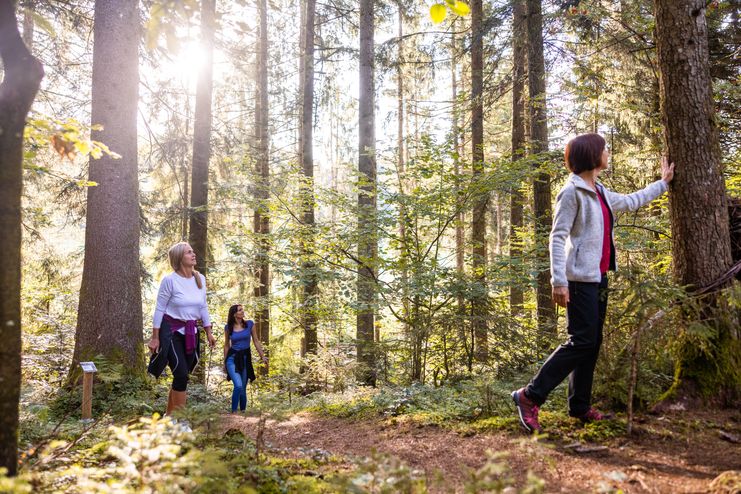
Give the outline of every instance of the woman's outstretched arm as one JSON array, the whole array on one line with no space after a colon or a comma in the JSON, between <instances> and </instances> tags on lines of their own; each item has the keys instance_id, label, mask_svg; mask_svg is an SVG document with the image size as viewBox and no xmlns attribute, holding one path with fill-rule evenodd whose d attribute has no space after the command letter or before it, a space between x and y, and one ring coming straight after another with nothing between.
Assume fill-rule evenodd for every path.
<instances>
[{"instance_id":1,"label":"woman's outstretched arm","mask_svg":"<svg viewBox=\"0 0 741 494\"><path fill-rule=\"evenodd\" d=\"M624 211L634 211L656 199L668 190L668 185L674 177L674 163L669 164L667 157L662 157L661 163L662 179L652 183L645 188L630 194L621 194L609 190L605 190L607 198L613 210L617 212Z\"/></svg>"}]
</instances>

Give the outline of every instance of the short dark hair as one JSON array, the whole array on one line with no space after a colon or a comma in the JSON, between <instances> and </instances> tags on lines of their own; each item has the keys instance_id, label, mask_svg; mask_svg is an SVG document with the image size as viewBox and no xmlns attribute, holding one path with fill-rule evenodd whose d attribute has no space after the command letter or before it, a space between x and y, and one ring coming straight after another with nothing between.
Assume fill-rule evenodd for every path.
<instances>
[{"instance_id":1,"label":"short dark hair","mask_svg":"<svg viewBox=\"0 0 741 494\"><path fill-rule=\"evenodd\" d=\"M589 133L580 135L570 140L566 146L564 155L567 168L574 173L577 174L597 168L601 162L601 157L606 144L605 138L595 133Z\"/></svg>"}]
</instances>

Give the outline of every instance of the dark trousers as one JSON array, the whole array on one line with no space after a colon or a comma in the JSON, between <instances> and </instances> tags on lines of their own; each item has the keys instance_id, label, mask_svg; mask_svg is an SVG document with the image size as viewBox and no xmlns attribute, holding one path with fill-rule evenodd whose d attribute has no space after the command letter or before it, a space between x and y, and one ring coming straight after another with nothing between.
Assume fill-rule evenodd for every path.
<instances>
[{"instance_id":1,"label":"dark trousers","mask_svg":"<svg viewBox=\"0 0 741 494\"><path fill-rule=\"evenodd\" d=\"M569 375L569 392L568 399L570 416L580 416L587 412L591 405L591 395L594 372L603 336L602 334L608 299L607 277L603 276L600 283L574 282L569 281L569 294L570 300L567 306L567 327L569 336L566 342L560 345L550 356L526 388L525 395L539 405L543 404L551 391Z\"/></svg>"},{"instance_id":2,"label":"dark trousers","mask_svg":"<svg viewBox=\"0 0 741 494\"><path fill-rule=\"evenodd\" d=\"M189 371L193 365L196 355L195 351L189 355L186 354L185 345L185 336L178 332L173 332L171 339L171 347L168 356L168 363L173 375L172 389L176 391L186 391L187 387ZM169 325L166 330L170 330Z\"/></svg>"}]
</instances>

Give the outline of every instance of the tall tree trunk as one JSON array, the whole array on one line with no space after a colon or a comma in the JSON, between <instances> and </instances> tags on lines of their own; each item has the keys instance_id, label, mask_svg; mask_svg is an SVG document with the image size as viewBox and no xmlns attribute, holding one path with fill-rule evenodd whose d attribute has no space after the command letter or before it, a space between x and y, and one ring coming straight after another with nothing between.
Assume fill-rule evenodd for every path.
<instances>
[{"instance_id":1,"label":"tall tree trunk","mask_svg":"<svg viewBox=\"0 0 741 494\"><path fill-rule=\"evenodd\" d=\"M460 142L461 140L459 124L458 105L458 85L456 55L456 45L457 41L454 31L451 40L451 75L452 105L451 109L453 152L454 171L458 184L461 179L460 159L463 153ZM462 203L460 199L457 203L459 210L455 224L456 270L459 275L463 275L464 271L465 248L464 243L464 215L462 209ZM455 194L460 198L462 192L459 186ZM464 300L460 299L458 300L460 308L464 306ZM452 29L455 30L455 22Z\"/></svg>"},{"instance_id":2,"label":"tall tree trunk","mask_svg":"<svg viewBox=\"0 0 741 494\"><path fill-rule=\"evenodd\" d=\"M499 192L493 192L493 198L494 206L491 212L491 218L493 234L491 253L490 254L491 262L494 263L497 256L501 255L504 238L504 227L503 216L502 199ZM491 201L492 196L490 196Z\"/></svg>"},{"instance_id":3,"label":"tall tree trunk","mask_svg":"<svg viewBox=\"0 0 741 494\"><path fill-rule=\"evenodd\" d=\"M660 73L660 90L664 133L670 160L676 164L676 177L673 182L670 204L675 278L680 285L698 288L710 285L732 265L727 203L722 171L710 76L706 18L704 0L655 0L656 41ZM708 319L707 324L714 325L717 332L708 343L709 353L700 352L694 344L687 341L681 350L677 365L674 390L683 394L699 391L707 395L721 396L723 390L737 393L741 382L741 352L738 329ZM711 293L704 301L707 315L717 310L717 296Z\"/></svg>"},{"instance_id":4,"label":"tall tree trunk","mask_svg":"<svg viewBox=\"0 0 741 494\"><path fill-rule=\"evenodd\" d=\"M211 257L208 247L208 186L209 164L211 153L212 103L213 73L213 52L215 28L215 0L201 0L201 41L205 56L204 65L200 71L197 84L194 124L191 192L190 207L189 242L197 257L197 267L202 274L207 274L211 261Z\"/></svg>"},{"instance_id":5,"label":"tall tree trunk","mask_svg":"<svg viewBox=\"0 0 741 494\"><path fill-rule=\"evenodd\" d=\"M190 204L190 173L187 156L187 144L176 147L180 150L180 164L179 171L182 175L182 180L181 203L182 207L181 211L181 224L180 239L184 239L188 238L188 230L190 215L189 202ZM190 99L187 91L185 91L185 125L183 135L188 137L190 126ZM182 142L185 142L185 137Z\"/></svg>"},{"instance_id":6,"label":"tall tree trunk","mask_svg":"<svg viewBox=\"0 0 741 494\"><path fill-rule=\"evenodd\" d=\"M79 376L78 362L101 355L115 362L122 362L129 372L141 373L143 368L141 346L142 336L141 272L139 255L140 221L138 195L137 128L138 84L138 51L141 28L137 0L97 0L95 4L92 91L92 124L102 126L102 130L93 130L90 138L104 143L120 155L120 159L105 155L99 159L90 158L89 179L99 185L88 188L85 239L85 252L74 351L70 379L75 382Z\"/></svg>"},{"instance_id":7,"label":"tall tree trunk","mask_svg":"<svg viewBox=\"0 0 741 494\"><path fill-rule=\"evenodd\" d=\"M548 238L552 223L550 177L546 172L539 172L535 178L533 186L536 242L537 253L536 260L538 273L536 290L537 302L538 329L541 337L541 347L546 351L555 335L555 308L551 295L548 244ZM546 80L542 31L542 15L541 0L527 0L528 77L530 140L529 151L533 156L548 151L548 135L546 105Z\"/></svg>"},{"instance_id":8,"label":"tall tree trunk","mask_svg":"<svg viewBox=\"0 0 741 494\"><path fill-rule=\"evenodd\" d=\"M262 343L269 353L270 331L270 267L268 254L270 245L270 236L269 207L268 203L270 183L268 121L268 69L267 0L258 0L259 14L259 45L257 59L257 94L255 115L256 121L257 147L256 180L257 184L256 191L257 208L254 213L254 230L258 238L255 278L257 283L254 292L257 301L256 328ZM261 375L267 375L269 371L268 366L260 366Z\"/></svg>"},{"instance_id":9,"label":"tall tree trunk","mask_svg":"<svg viewBox=\"0 0 741 494\"><path fill-rule=\"evenodd\" d=\"M404 77L402 65L404 53L403 30L403 3L399 1L397 5L398 11L397 24L398 50L396 70L397 86L397 169L399 193L402 200L399 207L400 269L402 310L404 333L411 341L412 337L412 327L409 323L410 318L409 279L409 265L410 253L407 230L408 224L408 213L405 201L406 195L406 166L404 150L404 126L405 122Z\"/></svg>"},{"instance_id":10,"label":"tall tree trunk","mask_svg":"<svg viewBox=\"0 0 741 494\"><path fill-rule=\"evenodd\" d=\"M477 190L477 197L473 206L472 225L472 271L476 286L471 302L472 325L475 337L475 357L480 362L485 362L488 357L487 313L488 295L486 280L487 253L486 234L488 194ZM471 120L472 166L472 180L475 184L481 177L484 171L484 147L483 78L483 11L482 0L471 0L471 23L472 33L471 56L471 97L472 101Z\"/></svg>"},{"instance_id":11,"label":"tall tree trunk","mask_svg":"<svg viewBox=\"0 0 741 494\"><path fill-rule=\"evenodd\" d=\"M12 0L0 0L0 56L3 65L4 77L0 87L0 232L0 250L3 254L3 267L0 271L0 326L0 428L0 466L8 469L8 475L14 476L17 472L17 459L19 404L21 381L21 261L22 220L21 211L23 154L23 138L26 119L43 77L43 67L23 43L18 29Z\"/></svg>"},{"instance_id":12,"label":"tall tree trunk","mask_svg":"<svg viewBox=\"0 0 741 494\"><path fill-rule=\"evenodd\" d=\"M526 38L527 34L527 12L524 0L514 0L513 7L513 80L512 103L512 161L516 162L524 158L525 140L525 84L527 56ZM517 182L511 191L510 225L509 253L513 268L512 273L519 279L522 272L522 243L518 232L523 226L523 211L524 199L521 189L521 184ZM513 319L522 316L524 299L522 287L518 281L510 284L510 312Z\"/></svg>"},{"instance_id":13,"label":"tall tree trunk","mask_svg":"<svg viewBox=\"0 0 741 494\"><path fill-rule=\"evenodd\" d=\"M455 229L456 271L459 277L463 279L465 272L465 234L464 230L465 216L463 209L464 201L462 185L462 176L460 164L463 153L461 146L461 129L459 124L458 85L457 65L456 61L457 53L457 39L455 33L457 23L454 19L451 31L451 62L452 118L453 159L456 182L456 196L458 212L456 216ZM465 297L461 291L457 298L457 312L458 318L456 322L458 329L459 338L466 352L466 360L469 372L472 370L472 349L468 342L465 313L466 309Z\"/></svg>"},{"instance_id":14,"label":"tall tree trunk","mask_svg":"<svg viewBox=\"0 0 741 494\"><path fill-rule=\"evenodd\" d=\"M302 237L302 287L301 322L304 330L305 348L306 353L316 354L318 349L317 330L317 316L316 312L318 284L315 263L310 259L315 241L313 137L314 66L315 20L316 0L305 0L303 38L302 71L302 106L300 128L300 157L304 178L301 195L305 233Z\"/></svg>"},{"instance_id":15,"label":"tall tree trunk","mask_svg":"<svg viewBox=\"0 0 741 494\"><path fill-rule=\"evenodd\" d=\"M28 50L32 55L34 50L33 45L35 24L33 15L35 7L35 0L32 0L25 3L23 10L23 28L22 39Z\"/></svg>"},{"instance_id":16,"label":"tall tree trunk","mask_svg":"<svg viewBox=\"0 0 741 494\"><path fill-rule=\"evenodd\" d=\"M376 298L375 270L377 254L376 208L376 179L374 89L374 0L360 0L359 104L359 173L362 182L358 196L358 257L360 262L357 281L358 310L357 315L357 352L359 367L358 380L364 384L376 386L376 352L374 342L374 314Z\"/></svg>"}]
</instances>

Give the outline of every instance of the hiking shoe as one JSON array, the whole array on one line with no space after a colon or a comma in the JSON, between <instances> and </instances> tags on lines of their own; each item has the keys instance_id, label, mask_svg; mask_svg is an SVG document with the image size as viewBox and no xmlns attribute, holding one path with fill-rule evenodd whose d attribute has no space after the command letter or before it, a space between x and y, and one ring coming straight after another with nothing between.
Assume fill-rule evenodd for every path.
<instances>
[{"instance_id":1,"label":"hiking shoe","mask_svg":"<svg viewBox=\"0 0 741 494\"><path fill-rule=\"evenodd\" d=\"M604 414L598 411L594 408L590 408L586 413L580 415L572 416L578 419L585 423L597 421L608 420L612 418L612 414Z\"/></svg>"},{"instance_id":2,"label":"hiking shoe","mask_svg":"<svg viewBox=\"0 0 741 494\"><path fill-rule=\"evenodd\" d=\"M512 392L511 395L518 412L520 422L524 429L529 433L536 432L541 432L541 427L538 421L538 417L539 407L531 400L526 396L524 388Z\"/></svg>"},{"instance_id":3,"label":"hiking shoe","mask_svg":"<svg viewBox=\"0 0 741 494\"><path fill-rule=\"evenodd\" d=\"M180 420L172 419L173 424L176 429L183 433L191 433L193 432L189 422L186 420L182 419Z\"/></svg>"}]
</instances>

